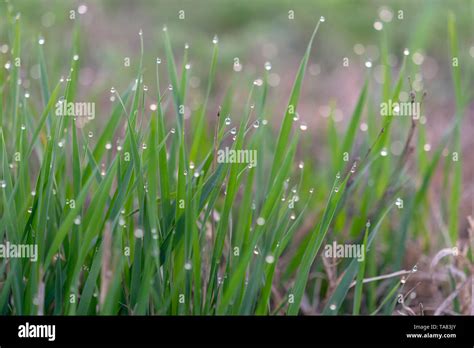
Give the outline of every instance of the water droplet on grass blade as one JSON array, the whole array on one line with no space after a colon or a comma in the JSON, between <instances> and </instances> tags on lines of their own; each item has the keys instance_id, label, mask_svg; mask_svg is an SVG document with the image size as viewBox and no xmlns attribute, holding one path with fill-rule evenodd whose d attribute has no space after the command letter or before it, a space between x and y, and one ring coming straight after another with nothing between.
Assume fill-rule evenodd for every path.
<instances>
[{"instance_id":1,"label":"water droplet on grass blade","mask_svg":"<svg viewBox=\"0 0 474 348\"><path fill-rule=\"evenodd\" d=\"M230 117L226 117L225 119L225 123L226 125L230 125L231 124L231 120Z\"/></svg>"},{"instance_id":2,"label":"water droplet on grass blade","mask_svg":"<svg viewBox=\"0 0 474 348\"><path fill-rule=\"evenodd\" d=\"M265 70L270 71L272 68L272 66L270 62L265 62L264 66Z\"/></svg>"},{"instance_id":3,"label":"water droplet on grass blade","mask_svg":"<svg viewBox=\"0 0 474 348\"><path fill-rule=\"evenodd\" d=\"M143 230L141 229L136 229L134 232L134 236L137 238L143 238L144 234Z\"/></svg>"},{"instance_id":4,"label":"water droplet on grass blade","mask_svg":"<svg viewBox=\"0 0 474 348\"><path fill-rule=\"evenodd\" d=\"M265 262L269 264L273 264L275 260L275 259L273 255L267 255L265 258Z\"/></svg>"},{"instance_id":5,"label":"water droplet on grass blade","mask_svg":"<svg viewBox=\"0 0 474 348\"><path fill-rule=\"evenodd\" d=\"M302 131L306 131L308 127L307 128L307 124L303 122L302 124L301 122L300 128Z\"/></svg>"}]
</instances>

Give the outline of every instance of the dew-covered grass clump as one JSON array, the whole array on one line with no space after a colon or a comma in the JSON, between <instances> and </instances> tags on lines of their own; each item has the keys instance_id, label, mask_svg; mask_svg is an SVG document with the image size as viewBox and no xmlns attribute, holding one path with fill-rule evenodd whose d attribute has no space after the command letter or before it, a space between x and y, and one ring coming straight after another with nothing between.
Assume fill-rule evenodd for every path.
<instances>
[{"instance_id":1,"label":"dew-covered grass clump","mask_svg":"<svg viewBox=\"0 0 474 348\"><path fill-rule=\"evenodd\" d=\"M370 14L352 21L368 32L347 29L347 12L356 11L350 2L327 4L295 4L294 9L281 2L244 3L230 12L220 3L208 13L184 3L183 8L164 0L156 7L168 15L149 20L156 6L146 2L127 4L105 0L88 4L69 2L32 9L26 2L0 3L0 315L220 315L377 314L394 315L471 314L473 221L468 217L473 185L465 177L462 129L472 111L473 48L465 46L466 38L456 33L466 26L466 13L439 3L426 13L409 5L404 9L363 5ZM436 38L425 28L436 19ZM117 15L121 22L109 22ZM259 12L269 10L268 17Z\"/></svg>"}]
</instances>

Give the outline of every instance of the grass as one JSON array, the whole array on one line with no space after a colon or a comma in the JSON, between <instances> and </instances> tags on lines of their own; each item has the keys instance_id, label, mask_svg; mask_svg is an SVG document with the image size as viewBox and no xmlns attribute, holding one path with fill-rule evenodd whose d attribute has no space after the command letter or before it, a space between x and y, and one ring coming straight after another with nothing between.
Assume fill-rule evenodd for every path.
<instances>
[{"instance_id":1,"label":"grass","mask_svg":"<svg viewBox=\"0 0 474 348\"><path fill-rule=\"evenodd\" d=\"M369 283L363 280L402 269L408 239L416 235L421 220L430 220L427 210L428 190L447 144L460 152L460 127L467 98L463 92L459 67L452 67L457 110L455 122L431 153L409 151L417 136L423 139L425 130L414 123L379 118L372 77L369 70L346 130L341 133L330 119L326 133L328 162L315 160L305 145L312 137L296 113L306 70L324 23L318 21L297 72L286 110L278 110L283 116L281 123L266 116L273 113L268 103L268 72L264 69L262 79L254 82L231 81L219 110L213 110L208 102L215 91L219 48L217 36L210 45L209 70L203 101L188 120L186 114L190 49L185 48L179 66L168 28L162 31L163 57L156 60L156 73L145 72L144 32L139 34L140 52L135 79L125 89L111 88L112 109L102 130L91 121L82 128L77 118L56 116L56 104L77 101L78 73L81 63L81 28L77 24L72 41L69 75L58 82L57 70L49 63L41 43L32 61L40 67L39 93L28 98L18 80L25 63L13 64L22 53L21 17L16 16L11 7L2 7L11 51L0 59L11 61L10 68L0 71L0 182L0 241L38 245L38 262L14 258L0 260L0 314L136 315L296 314L392 314L398 308L396 298L405 291L399 277ZM443 166L444 178L451 188L450 205L444 218L449 222L450 247L458 242L462 162ZM330 239L364 244L364 261L342 260L336 265L321 260L321 248ZM386 68L380 101L399 100L400 91L412 88L406 83L413 67L405 61L395 77ZM218 163L217 150L227 146L235 150L257 150L259 164L253 168L244 163ZM394 131L405 135L404 152L399 156L385 155ZM458 56L455 20L450 14L448 24L452 57ZM388 66L389 37L381 36L382 61ZM242 106L235 97L240 88L245 90L247 102ZM415 174L407 169L413 155L419 167ZM364 117L368 123L368 133L357 133ZM405 200L404 210L393 207L400 196ZM382 254L376 249L390 245ZM149 100L157 107L148 109Z\"/></svg>"}]
</instances>

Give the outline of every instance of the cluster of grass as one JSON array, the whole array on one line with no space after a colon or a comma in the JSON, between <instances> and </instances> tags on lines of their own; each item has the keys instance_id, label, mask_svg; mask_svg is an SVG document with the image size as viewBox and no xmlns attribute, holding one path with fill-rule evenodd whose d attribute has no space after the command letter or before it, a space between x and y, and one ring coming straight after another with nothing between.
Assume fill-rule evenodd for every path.
<instances>
[{"instance_id":1,"label":"cluster of grass","mask_svg":"<svg viewBox=\"0 0 474 348\"><path fill-rule=\"evenodd\" d=\"M306 68L315 37L322 21L318 22L303 56L283 118L275 134L268 98L267 70L261 80L249 83L246 105L235 105L236 84L232 81L219 110L207 108L217 70L219 40L213 39L205 101L187 121L182 106L187 105L188 48L177 66L168 30L162 30L163 58L156 61L155 94L149 93L144 80L152 82L151 73L144 75L143 33L139 35L141 54L135 80L123 91L112 87L113 109L103 130L93 128L94 122L76 128L77 119L55 115L56 104L76 101L78 74L81 62L79 25L72 40L70 74L59 82L47 62L44 46L38 43L34 59L41 69L37 96L27 97L19 80L25 64L14 64L21 55L21 18L2 8L8 21L9 68L0 71L0 181L0 241L38 245L38 262L15 258L0 260L0 314L260 314L294 314L311 312L312 307L322 314L394 313L397 295L407 292L399 278L365 284L363 279L401 269L409 233L426 234L427 191L444 149L450 144L459 151L459 128L464 104L459 70L453 70L459 116L432 153L410 150L422 143L425 130L410 120L379 119L372 99L369 73L344 135L338 133L331 117L326 134L329 158L324 164L312 158L309 149L311 138L296 112ZM365 261L345 260L335 266L323 262L317 257L330 234L333 240L363 243L367 250ZM444 166L446 188L452 192L445 216L449 216L450 244L456 245L458 234L458 209L461 189L460 164ZM406 62L394 78L388 63L387 38L382 39L382 62L386 68L381 100L397 100L407 81ZM235 150L257 150L259 164L253 168L244 163L217 163L217 150L226 145ZM386 154L395 125L406 138L404 151L398 158ZM457 55L455 24L451 17L450 28L453 56ZM369 126L365 137L359 138L357 130L364 115ZM418 166L415 174L408 172L407 161L413 155ZM375 243L391 246L379 260ZM397 197L404 197L404 209L395 207ZM146 107L151 97L156 107L151 110ZM418 130L418 144L414 144Z\"/></svg>"}]
</instances>

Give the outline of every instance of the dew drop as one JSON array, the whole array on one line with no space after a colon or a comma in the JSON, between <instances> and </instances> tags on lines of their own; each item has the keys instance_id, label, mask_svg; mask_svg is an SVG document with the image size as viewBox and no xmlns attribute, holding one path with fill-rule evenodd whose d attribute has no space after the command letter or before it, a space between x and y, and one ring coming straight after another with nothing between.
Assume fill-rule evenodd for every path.
<instances>
[{"instance_id":1,"label":"dew drop","mask_svg":"<svg viewBox=\"0 0 474 348\"><path fill-rule=\"evenodd\" d=\"M111 94L115 94L116 90L114 87L111 87L110 92Z\"/></svg>"},{"instance_id":2,"label":"dew drop","mask_svg":"<svg viewBox=\"0 0 474 348\"><path fill-rule=\"evenodd\" d=\"M292 220L295 220L296 218L296 216L293 212L290 216L291 221Z\"/></svg>"},{"instance_id":3,"label":"dew drop","mask_svg":"<svg viewBox=\"0 0 474 348\"><path fill-rule=\"evenodd\" d=\"M417 265L414 265L412 269L413 274L415 272L417 272Z\"/></svg>"},{"instance_id":4,"label":"dew drop","mask_svg":"<svg viewBox=\"0 0 474 348\"><path fill-rule=\"evenodd\" d=\"M261 226L265 224L265 219L262 217L258 217L256 221L257 225Z\"/></svg>"},{"instance_id":5,"label":"dew drop","mask_svg":"<svg viewBox=\"0 0 474 348\"><path fill-rule=\"evenodd\" d=\"M304 162L301 161L298 166L301 170L302 169L304 168Z\"/></svg>"},{"instance_id":6,"label":"dew drop","mask_svg":"<svg viewBox=\"0 0 474 348\"><path fill-rule=\"evenodd\" d=\"M23 123L21 126L21 130L24 130L22 131L26 130L26 127Z\"/></svg>"},{"instance_id":7,"label":"dew drop","mask_svg":"<svg viewBox=\"0 0 474 348\"><path fill-rule=\"evenodd\" d=\"M119 219L119 224L120 226L124 226L125 224L125 219L121 216Z\"/></svg>"},{"instance_id":8,"label":"dew drop","mask_svg":"<svg viewBox=\"0 0 474 348\"><path fill-rule=\"evenodd\" d=\"M141 229L136 229L134 232L134 236L137 238L143 238L144 234L143 230Z\"/></svg>"},{"instance_id":9,"label":"dew drop","mask_svg":"<svg viewBox=\"0 0 474 348\"><path fill-rule=\"evenodd\" d=\"M218 42L218 38L216 34L213 38L212 42L214 43L212 44L217 44Z\"/></svg>"},{"instance_id":10,"label":"dew drop","mask_svg":"<svg viewBox=\"0 0 474 348\"><path fill-rule=\"evenodd\" d=\"M40 45L44 45L45 41L46 40L42 37L41 36L38 40L38 44Z\"/></svg>"},{"instance_id":11,"label":"dew drop","mask_svg":"<svg viewBox=\"0 0 474 348\"><path fill-rule=\"evenodd\" d=\"M3 180L0 181L0 186L1 188L5 188L6 186L6 182Z\"/></svg>"},{"instance_id":12,"label":"dew drop","mask_svg":"<svg viewBox=\"0 0 474 348\"><path fill-rule=\"evenodd\" d=\"M231 118L230 117L226 117L225 119L225 123L226 125L230 125L231 123Z\"/></svg>"},{"instance_id":13,"label":"dew drop","mask_svg":"<svg viewBox=\"0 0 474 348\"><path fill-rule=\"evenodd\" d=\"M273 264L275 260L275 259L273 255L267 255L265 258L265 262L269 264Z\"/></svg>"},{"instance_id":14,"label":"dew drop","mask_svg":"<svg viewBox=\"0 0 474 348\"><path fill-rule=\"evenodd\" d=\"M335 304L331 304L329 308L331 309L329 310L335 311L337 307L336 306Z\"/></svg>"},{"instance_id":15,"label":"dew drop","mask_svg":"<svg viewBox=\"0 0 474 348\"><path fill-rule=\"evenodd\" d=\"M156 60L156 64L161 64L161 58L157 57Z\"/></svg>"},{"instance_id":16,"label":"dew drop","mask_svg":"<svg viewBox=\"0 0 474 348\"><path fill-rule=\"evenodd\" d=\"M235 135L237 133L237 129L235 127L231 129L230 133L233 135Z\"/></svg>"},{"instance_id":17,"label":"dew drop","mask_svg":"<svg viewBox=\"0 0 474 348\"><path fill-rule=\"evenodd\" d=\"M268 62L265 62L264 66L265 70L269 71L273 68L272 67L271 63L267 61Z\"/></svg>"},{"instance_id":18,"label":"dew drop","mask_svg":"<svg viewBox=\"0 0 474 348\"><path fill-rule=\"evenodd\" d=\"M258 79L254 80L253 84L256 86L262 86L263 84L263 80L261 79Z\"/></svg>"},{"instance_id":19,"label":"dew drop","mask_svg":"<svg viewBox=\"0 0 474 348\"><path fill-rule=\"evenodd\" d=\"M403 52L404 55L407 56L411 53L410 52L406 47Z\"/></svg>"},{"instance_id":20,"label":"dew drop","mask_svg":"<svg viewBox=\"0 0 474 348\"><path fill-rule=\"evenodd\" d=\"M388 154L388 153L387 149L383 148L380 153L382 157L386 157Z\"/></svg>"},{"instance_id":21,"label":"dew drop","mask_svg":"<svg viewBox=\"0 0 474 348\"><path fill-rule=\"evenodd\" d=\"M367 68L371 68L372 66L372 62L371 61L367 61L366 60L365 65Z\"/></svg>"},{"instance_id":22,"label":"dew drop","mask_svg":"<svg viewBox=\"0 0 474 348\"><path fill-rule=\"evenodd\" d=\"M185 65L185 69L188 70L191 68L191 63L190 65L189 63Z\"/></svg>"},{"instance_id":23,"label":"dew drop","mask_svg":"<svg viewBox=\"0 0 474 348\"><path fill-rule=\"evenodd\" d=\"M185 270L186 270L188 271L192 269L192 264L190 262L186 262L184 266Z\"/></svg>"},{"instance_id":24,"label":"dew drop","mask_svg":"<svg viewBox=\"0 0 474 348\"><path fill-rule=\"evenodd\" d=\"M82 217L78 216L74 219L74 224L76 225L80 225L81 223L81 218Z\"/></svg>"},{"instance_id":25,"label":"dew drop","mask_svg":"<svg viewBox=\"0 0 474 348\"><path fill-rule=\"evenodd\" d=\"M255 128L259 128L260 123L259 120L257 120L253 123L253 127Z\"/></svg>"},{"instance_id":26,"label":"dew drop","mask_svg":"<svg viewBox=\"0 0 474 348\"><path fill-rule=\"evenodd\" d=\"M109 142L107 142L105 146L106 151L107 150L110 150L112 148L112 144Z\"/></svg>"},{"instance_id":27,"label":"dew drop","mask_svg":"<svg viewBox=\"0 0 474 348\"><path fill-rule=\"evenodd\" d=\"M170 132L171 134L175 134L176 131L175 128L171 128Z\"/></svg>"},{"instance_id":28,"label":"dew drop","mask_svg":"<svg viewBox=\"0 0 474 348\"><path fill-rule=\"evenodd\" d=\"M93 132L91 131L88 132L88 137L91 138L93 137Z\"/></svg>"},{"instance_id":29,"label":"dew drop","mask_svg":"<svg viewBox=\"0 0 474 348\"><path fill-rule=\"evenodd\" d=\"M402 277L400 281L403 285L404 284L406 283L406 278L404 277Z\"/></svg>"},{"instance_id":30,"label":"dew drop","mask_svg":"<svg viewBox=\"0 0 474 348\"><path fill-rule=\"evenodd\" d=\"M189 164L189 168L192 169L196 168L195 167L194 161L193 163L192 160Z\"/></svg>"},{"instance_id":31,"label":"dew drop","mask_svg":"<svg viewBox=\"0 0 474 348\"><path fill-rule=\"evenodd\" d=\"M300 128L302 131L306 131L307 129L308 128L306 123L302 122L300 126Z\"/></svg>"},{"instance_id":32,"label":"dew drop","mask_svg":"<svg viewBox=\"0 0 474 348\"><path fill-rule=\"evenodd\" d=\"M79 60L79 57L76 53L73 57L74 62L75 61Z\"/></svg>"},{"instance_id":33,"label":"dew drop","mask_svg":"<svg viewBox=\"0 0 474 348\"><path fill-rule=\"evenodd\" d=\"M340 179L341 176L339 171L336 175L336 179Z\"/></svg>"}]
</instances>

